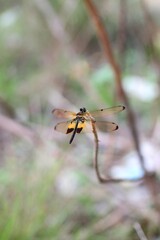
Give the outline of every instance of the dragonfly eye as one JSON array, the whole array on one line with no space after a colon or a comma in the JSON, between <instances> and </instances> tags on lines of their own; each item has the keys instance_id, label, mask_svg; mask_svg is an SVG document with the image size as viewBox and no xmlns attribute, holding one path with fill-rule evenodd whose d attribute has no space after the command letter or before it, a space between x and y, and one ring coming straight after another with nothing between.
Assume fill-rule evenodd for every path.
<instances>
[{"instance_id":1,"label":"dragonfly eye","mask_svg":"<svg viewBox=\"0 0 160 240\"><path fill-rule=\"evenodd\" d=\"M80 112L85 113L86 112L86 108L80 108Z\"/></svg>"}]
</instances>

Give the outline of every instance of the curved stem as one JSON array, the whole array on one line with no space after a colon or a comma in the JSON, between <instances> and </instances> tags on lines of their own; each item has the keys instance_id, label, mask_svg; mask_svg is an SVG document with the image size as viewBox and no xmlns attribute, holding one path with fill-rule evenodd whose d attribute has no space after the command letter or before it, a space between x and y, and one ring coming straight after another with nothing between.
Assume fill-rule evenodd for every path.
<instances>
[{"instance_id":1,"label":"curved stem","mask_svg":"<svg viewBox=\"0 0 160 240\"><path fill-rule=\"evenodd\" d=\"M111 178L105 178L101 176L98 163L98 156L99 150L99 146L98 142L99 144L98 136L95 123L94 120L91 119L93 134L94 134L95 146L95 152L94 165L97 177L100 183L110 183L127 182L133 182L137 181L144 180L144 179L143 175L141 178L135 179L123 179L119 178L115 179Z\"/></svg>"}]
</instances>

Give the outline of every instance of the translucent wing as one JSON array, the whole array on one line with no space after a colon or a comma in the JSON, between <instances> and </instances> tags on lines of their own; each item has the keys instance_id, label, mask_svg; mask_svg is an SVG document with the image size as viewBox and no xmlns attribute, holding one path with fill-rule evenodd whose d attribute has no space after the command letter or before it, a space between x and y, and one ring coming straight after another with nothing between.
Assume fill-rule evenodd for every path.
<instances>
[{"instance_id":1,"label":"translucent wing","mask_svg":"<svg viewBox=\"0 0 160 240\"><path fill-rule=\"evenodd\" d=\"M72 122L70 121L66 121L68 122L62 122L57 124L54 129L57 131L62 132L60 133L68 134L74 131L74 130L76 126L76 121ZM102 131L106 132L110 132L114 131L118 129L118 125L112 122L102 121L96 121L95 124L96 128L100 129ZM79 122L77 129L77 133L91 133L93 132L92 125L91 121L86 121L83 123Z\"/></svg>"},{"instance_id":2,"label":"translucent wing","mask_svg":"<svg viewBox=\"0 0 160 240\"><path fill-rule=\"evenodd\" d=\"M106 108L95 111L91 111L90 114L94 117L104 117L112 114L117 113L124 110L126 108L123 106L115 106L117 107Z\"/></svg>"},{"instance_id":3,"label":"translucent wing","mask_svg":"<svg viewBox=\"0 0 160 240\"><path fill-rule=\"evenodd\" d=\"M80 123L78 126L79 128L82 127L81 133L92 133L93 132L92 128L92 124L91 121L85 121L84 123Z\"/></svg>"},{"instance_id":4,"label":"translucent wing","mask_svg":"<svg viewBox=\"0 0 160 240\"><path fill-rule=\"evenodd\" d=\"M114 131L118 129L118 125L112 122L104 121L96 121L95 124L96 127L102 131L106 132L110 132Z\"/></svg>"},{"instance_id":5,"label":"translucent wing","mask_svg":"<svg viewBox=\"0 0 160 240\"><path fill-rule=\"evenodd\" d=\"M106 132L110 132L114 131L118 129L118 125L112 122L102 121L97 121L93 124L95 124L97 130L100 130ZM81 122L78 126L78 128L82 127L82 129L80 133L92 133L93 131L92 125L91 121L88 120L86 121L85 122L81 124Z\"/></svg>"},{"instance_id":6,"label":"translucent wing","mask_svg":"<svg viewBox=\"0 0 160 240\"><path fill-rule=\"evenodd\" d=\"M76 113L62 109L53 109L52 112L54 115L55 116L59 118L71 118L72 119L76 117Z\"/></svg>"},{"instance_id":7,"label":"translucent wing","mask_svg":"<svg viewBox=\"0 0 160 240\"><path fill-rule=\"evenodd\" d=\"M70 123L70 121L66 122L61 122L57 124L54 128L55 130L65 134L67 134L67 130Z\"/></svg>"},{"instance_id":8,"label":"translucent wing","mask_svg":"<svg viewBox=\"0 0 160 240\"><path fill-rule=\"evenodd\" d=\"M70 122L72 121L69 121L65 122L61 122L56 125L54 129L57 131L58 131L65 134L69 134L69 133L73 132L74 128L75 130L76 125L76 121ZM92 128L91 121L85 121L84 123L80 122L79 123L77 127L77 133L90 133L92 132Z\"/></svg>"}]
</instances>

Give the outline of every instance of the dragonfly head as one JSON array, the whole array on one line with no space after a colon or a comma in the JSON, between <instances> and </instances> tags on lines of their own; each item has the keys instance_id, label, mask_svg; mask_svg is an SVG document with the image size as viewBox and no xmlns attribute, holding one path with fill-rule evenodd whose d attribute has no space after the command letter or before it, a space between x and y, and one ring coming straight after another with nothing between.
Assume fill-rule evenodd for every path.
<instances>
[{"instance_id":1,"label":"dragonfly head","mask_svg":"<svg viewBox=\"0 0 160 240\"><path fill-rule=\"evenodd\" d=\"M83 113L87 112L86 111L86 108L80 108L80 112Z\"/></svg>"}]
</instances>

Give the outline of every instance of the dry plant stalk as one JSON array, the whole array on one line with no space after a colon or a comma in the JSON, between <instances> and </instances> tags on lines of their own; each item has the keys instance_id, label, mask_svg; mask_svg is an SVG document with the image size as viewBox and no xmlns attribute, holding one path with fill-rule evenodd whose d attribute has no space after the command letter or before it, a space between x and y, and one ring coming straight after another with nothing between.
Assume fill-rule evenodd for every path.
<instances>
[{"instance_id":1,"label":"dry plant stalk","mask_svg":"<svg viewBox=\"0 0 160 240\"><path fill-rule=\"evenodd\" d=\"M133 182L138 181L143 179L143 177L135 179L128 179L116 178L118 179L110 178L106 178L102 177L99 170L98 159L99 146L98 142L99 143L97 131L95 123L91 118L92 128L93 132L95 141L95 152L94 165L97 177L100 183L111 183L128 182Z\"/></svg>"},{"instance_id":2,"label":"dry plant stalk","mask_svg":"<svg viewBox=\"0 0 160 240\"><path fill-rule=\"evenodd\" d=\"M148 240L144 233L144 232L139 222L135 222L134 227L135 230L140 240Z\"/></svg>"},{"instance_id":3,"label":"dry plant stalk","mask_svg":"<svg viewBox=\"0 0 160 240\"><path fill-rule=\"evenodd\" d=\"M112 68L114 72L117 89L117 91L119 95L123 100L127 109L127 115L130 128L134 142L137 153L138 154L142 169L147 175L146 167L145 169L144 159L141 153L139 139L138 133L136 127L135 118L132 110L127 96L124 90L122 85L121 72L120 68L115 59L113 53L110 43L108 35L106 29L106 27L104 28L102 21L99 15L97 10L92 1L93 0L86 0L84 1L89 12L94 22L97 32L98 35L104 50L104 53Z\"/></svg>"},{"instance_id":4,"label":"dry plant stalk","mask_svg":"<svg viewBox=\"0 0 160 240\"><path fill-rule=\"evenodd\" d=\"M40 140L34 131L25 126L24 126L20 123L19 123L15 120L8 117L0 114L0 129L2 129L12 134L28 141L32 143L38 143Z\"/></svg>"}]
</instances>

